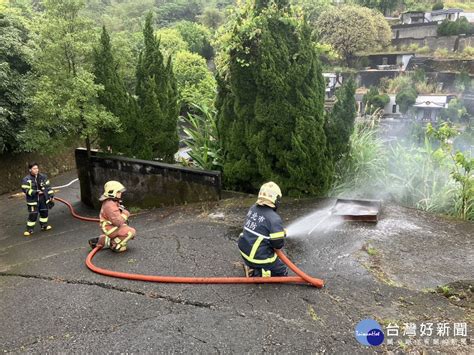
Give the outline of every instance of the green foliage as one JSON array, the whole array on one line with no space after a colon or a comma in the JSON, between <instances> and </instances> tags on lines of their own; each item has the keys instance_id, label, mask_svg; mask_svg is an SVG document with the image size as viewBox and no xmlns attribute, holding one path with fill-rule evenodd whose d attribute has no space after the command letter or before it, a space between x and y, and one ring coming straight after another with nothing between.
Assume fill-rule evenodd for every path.
<instances>
[{"instance_id":1,"label":"green foliage","mask_svg":"<svg viewBox=\"0 0 474 355\"><path fill-rule=\"evenodd\" d=\"M203 12L199 17L199 21L205 26L211 29L216 30L224 21L224 16L223 12L215 8L206 8Z\"/></svg>"},{"instance_id":2,"label":"green foliage","mask_svg":"<svg viewBox=\"0 0 474 355\"><path fill-rule=\"evenodd\" d=\"M193 105L193 110L197 114L188 113L187 117L181 117L185 124L184 131L187 136L184 142L191 150L189 154L193 160L194 165L206 170L221 170L223 161L222 152L217 135L217 112L204 106Z\"/></svg>"},{"instance_id":3,"label":"green foliage","mask_svg":"<svg viewBox=\"0 0 474 355\"><path fill-rule=\"evenodd\" d=\"M165 64L159 45L159 41L154 34L152 23L152 14L148 13L143 32L145 49L140 53L137 69L137 78L136 93L140 116L136 126L138 139L134 148L137 157L144 159L158 159L168 162L173 162L175 153L178 149L177 122L179 110L177 86L170 57Z\"/></svg>"},{"instance_id":4,"label":"green foliage","mask_svg":"<svg viewBox=\"0 0 474 355\"><path fill-rule=\"evenodd\" d=\"M178 30L184 40L188 45L190 51L198 54L207 59L213 58L214 51L211 45L211 33L208 28L200 24L192 22L186 21L180 21L174 25L174 28Z\"/></svg>"},{"instance_id":5,"label":"green foliage","mask_svg":"<svg viewBox=\"0 0 474 355\"><path fill-rule=\"evenodd\" d=\"M322 195L329 186L332 176L332 166L326 145L323 108L325 86L315 51L311 42L309 28L300 20L294 17L286 2L270 2L266 8L263 2L257 2L254 8L248 3L230 15L231 19L224 30L219 43L221 50L218 60L218 97L217 101L219 134L224 150L224 179L227 187L242 190L255 191L262 182L270 180L276 181L286 193L293 195L309 194Z\"/></svg>"},{"instance_id":6,"label":"green foliage","mask_svg":"<svg viewBox=\"0 0 474 355\"><path fill-rule=\"evenodd\" d=\"M184 40L180 33L177 29L171 28L166 28L158 30L156 34L159 39L160 43L160 49L163 54L165 58L173 57L179 52L188 50L188 43L184 41Z\"/></svg>"},{"instance_id":7,"label":"green foliage","mask_svg":"<svg viewBox=\"0 0 474 355\"><path fill-rule=\"evenodd\" d=\"M408 111L415 103L418 95L414 87L409 87L401 90L396 96L396 104L399 105L400 111L401 113L406 114Z\"/></svg>"},{"instance_id":8,"label":"green foliage","mask_svg":"<svg viewBox=\"0 0 474 355\"><path fill-rule=\"evenodd\" d=\"M387 15L391 11L397 8L397 6L403 1L399 0L356 0L356 3L362 6L364 6L370 8L379 10L382 14Z\"/></svg>"},{"instance_id":9,"label":"green foliage","mask_svg":"<svg viewBox=\"0 0 474 355\"><path fill-rule=\"evenodd\" d=\"M0 13L0 154L16 151L20 149L20 144L18 135L24 128L26 123L25 112L27 101L27 96L26 89L28 82L28 77L31 70L29 51L27 45L29 34L21 20L13 14L5 10Z\"/></svg>"},{"instance_id":10,"label":"green foliage","mask_svg":"<svg viewBox=\"0 0 474 355\"><path fill-rule=\"evenodd\" d=\"M174 0L172 1L164 1L158 6L156 11L157 15L157 21L160 27L165 27L170 25L175 22L180 21L196 21L201 14L203 10L202 5L202 1L198 0Z\"/></svg>"},{"instance_id":11,"label":"green foliage","mask_svg":"<svg viewBox=\"0 0 474 355\"><path fill-rule=\"evenodd\" d=\"M391 38L391 32L390 27L381 13L364 7L352 5L342 5L344 6L331 7L324 11L319 17L315 25L315 31L318 41L325 43L331 44L349 66L353 61L356 52L374 50L389 45Z\"/></svg>"},{"instance_id":12,"label":"green foliage","mask_svg":"<svg viewBox=\"0 0 474 355\"><path fill-rule=\"evenodd\" d=\"M350 150L349 141L354 129L354 122L356 115L355 88L355 84L353 79L348 79L336 92L337 100L326 122L325 129L329 151L330 151L334 161L338 160Z\"/></svg>"},{"instance_id":13,"label":"green foliage","mask_svg":"<svg viewBox=\"0 0 474 355\"><path fill-rule=\"evenodd\" d=\"M420 146L404 146L399 143L385 147L381 139L377 137L377 130L357 126L351 138L351 151L341 159L336 166L336 179L332 193L337 196L391 199L400 204L436 213L452 215L463 219L474 220L474 178L473 174L474 160L459 151L454 152L452 142L458 132L447 124L443 124L440 128L435 129L429 124L424 139L424 144ZM438 148L432 138L438 141Z\"/></svg>"},{"instance_id":14,"label":"green foliage","mask_svg":"<svg viewBox=\"0 0 474 355\"><path fill-rule=\"evenodd\" d=\"M138 117L137 106L134 98L127 93L124 83L117 70L117 64L113 55L110 39L105 27L103 27L99 45L94 51L94 71L96 83L103 86L104 90L98 93L98 102L117 117L123 130L120 134L116 134L114 130L104 129L99 132L99 143L104 150L110 150L128 155L133 157L137 138L135 133Z\"/></svg>"},{"instance_id":15,"label":"green foliage","mask_svg":"<svg viewBox=\"0 0 474 355\"><path fill-rule=\"evenodd\" d=\"M448 123L443 123L440 127L436 129L430 123L427 128L427 133L428 137L433 137L439 141L441 145L438 151L439 156L443 154L451 159L451 178L457 183L456 196L456 216L465 219L474 220L474 158L468 157L460 151L454 152L452 145L453 138L460 133Z\"/></svg>"},{"instance_id":16,"label":"green foliage","mask_svg":"<svg viewBox=\"0 0 474 355\"><path fill-rule=\"evenodd\" d=\"M213 107L216 94L216 81L212 74L208 69L204 58L197 54L186 51L179 51L174 58L174 70L177 82L182 112L192 111L193 103L201 107Z\"/></svg>"},{"instance_id":17,"label":"green foliage","mask_svg":"<svg viewBox=\"0 0 474 355\"><path fill-rule=\"evenodd\" d=\"M442 1L438 2L437 2L432 6L432 10L434 11L438 10L442 10L444 7L444 5Z\"/></svg>"},{"instance_id":18,"label":"green foliage","mask_svg":"<svg viewBox=\"0 0 474 355\"><path fill-rule=\"evenodd\" d=\"M454 84L456 90L462 93L471 89L473 85L472 80L468 72L464 70L457 74L456 76Z\"/></svg>"},{"instance_id":19,"label":"green foliage","mask_svg":"<svg viewBox=\"0 0 474 355\"><path fill-rule=\"evenodd\" d=\"M26 130L22 136L26 150L47 149L51 150L58 146L63 146L72 138L80 137L84 139L88 149L100 130L119 128L119 123L115 117L104 109L97 101L98 93L104 88L94 82L94 76L91 72L91 55L94 38L91 22L81 16L80 12L83 8L83 2L76 0L50 0L44 2L45 12L34 24L34 29L36 33L33 66L38 76L34 83L35 94L31 99L31 106Z\"/></svg>"},{"instance_id":20,"label":"green foliage","mask_svg":"<svg viewBox=\"0 0 474 355\"><path fill-rule=\"evenodd\" d=\"M390 93L395 94L408 89L413 86L412 78L410 76L404 75L400 75L388 81L388 87L387 92Z\"/></svg>"},{"instance_id":21,"label":"green foliage","mask_svg":"<svg viewBox=\"0 0 474 355\"><path fill-rule=\"evenodd\" d=\"M376 130L372 129L360 124L356 126L350 138L350 150L336 165L336 177L330 194L334 196L342 195L348 197L375 197L382 187L386 172L387 157L386 150L381 139L377 137Z\"/></svg>"},{"instance_id":22,"label":"green foliage","mask_svg":"<svg viewBox=\"0 0 474 355\"><path fill-rule=\"evenodd\" d=\"M374 113L376 110L381 109L383 110L386 105L390 102L390 97L386 94L380 94L376 87L372 86L367 93L363 98L363 102L366 107L366 113L370 115Z\"/></svg>"},{"instance_id":23,"label":"green foliage","mask_svg":"<svg viewBox=\"0 0 474 355\"><path fill-rule=\"evenodd\" d=\"M469 23L469 22L464 16L454 21L451 21L447 19L445 20L438 26L437 31L438 36L449 36L463 34L469 35L474 34L474 24Z\"/></svg>"},{"instance_id":24,"label":"green foliage","mask_svg":"<svg viewBox=\"0 0 474 355\"><path fill-rule=\"evenodd\" d=\"M443 121L456 122L465 122L469 119L469 115L466 108L463 103L460 99L455 98L448 102L448 107L441 109L440 116Z\"/></svg>"}]
</instances>

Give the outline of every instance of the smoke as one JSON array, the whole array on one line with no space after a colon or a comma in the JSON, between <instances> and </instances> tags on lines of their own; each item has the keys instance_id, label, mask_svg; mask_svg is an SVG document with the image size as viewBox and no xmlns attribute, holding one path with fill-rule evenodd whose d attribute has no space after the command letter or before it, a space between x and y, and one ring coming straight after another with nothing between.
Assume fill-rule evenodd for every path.
<instances>
[{"instance_id":1,"label":"smoke","mask_svg":"<svg viewBox=\"0 0 474 355\"><path fill-rule=\"evenodd\" d=\"M335 228L343 223L343 219L339 216L332 215L332 206L327 206L316 210L298 219L290 224L287 228L287 236L293 239L297 239L311 237L326 232Z\"/></svg>"}]
</instances>

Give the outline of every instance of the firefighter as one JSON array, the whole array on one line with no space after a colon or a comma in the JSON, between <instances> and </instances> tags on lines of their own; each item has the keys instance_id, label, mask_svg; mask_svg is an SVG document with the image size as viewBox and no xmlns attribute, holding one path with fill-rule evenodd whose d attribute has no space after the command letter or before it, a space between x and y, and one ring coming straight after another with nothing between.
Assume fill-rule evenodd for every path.
<instances>
[{"instance_id":1,"label":"firefighter","mask_svg":"<svg viewBox=\"0 0 474 355\"><path fill-rule=\"evenodd\" d=\"M100 213L100 228L104 234L97 238L89 239L89 245L93 248L100 245L103 249L108 248L115 252L123 252L127 250L127 244L129 240L134 239L136 232L134 228L128 226L130 214L122 204L122 194L126 189L119 181L108 181L104 186L104 193L99 199L102 203L102 207Z\"/></svg>"},{"instance_id":2,"label":"firefighter","mask_svg":"<svg viewBox=\"0 0 474 355\"><path fill-rule=\"evenodd\" d=\"M39 172L39 166L36 162L29 164L29 174L21 180L21 187L26 197L26 201L29 213L26 225L26 229L23 235L28 237L33 234L37 219L39 213L39 220L42 231L47 231L52 229L52 226L48 224L48 210L54 206L54 194L50 186L50 183L47 176Z\"/></svg>"},{"instance_id":3,"label":"firefighter","mask_svg":"<svg viewBox=\"0 0 474 355\"><path fill-rule=\"evenodd\" d=\"M245 263L246 275L256 277L287 276L288 272L286 265L280 260L275 252L275 249L280 249L284 246L286 234L281 218L276 211L280 203L282 195L280 188L275 182L268 182L261 186L256 204L251 207L247 214L243 230L239 237L238 246Z\"/></svg>"}]
</instances>

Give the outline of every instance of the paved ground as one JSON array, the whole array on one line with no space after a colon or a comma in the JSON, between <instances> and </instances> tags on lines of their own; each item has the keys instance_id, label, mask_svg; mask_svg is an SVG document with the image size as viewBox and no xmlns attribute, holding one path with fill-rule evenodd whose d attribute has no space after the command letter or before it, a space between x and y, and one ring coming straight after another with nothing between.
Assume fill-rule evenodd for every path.
<instances>
[{"instance_id":1,"label":"paved ground","mask_svg":"<svg viewBox=\"0 0 474 355\"><path fill-rule=\"evenodd\" d=\"M64 206L56 206L51 213L52 231L27 238L22 236L26 211L22 196L2 195L0 199L1 232L0 247L0 349L6 352L170 352L251 352L302 352L357 353L361 352L425 350L452 353L472 353L474 258L473 246L474 224L439 217L413 210L389 205L384 207L382 218L377 225L343 223L317 229L314 236L296 235L288 239L286 252L295 263L308 273L326 280L328 286L322 290L296 285L170 285L139 282L104 277L90 272L83 263L88 252L87 239L98 234L98 225L73 220ZM224 199L218 203L199 204L140 212L131 223L140 232L127 253L118 255L104 250L94 260L97 265L115 270L150 274L194 276L242 276L236 242L244 216L253 199L244 196ZM410 345L407 337L394 337L394 344L365 349L354 337L355 324L366 317L378 320L384 326L412 322L417 324L447 322L451 328L450 337L432 336L428 345L417 345L418 335ZM324 201L286 199L281 209L282 217L289 223L330 202ZM80 205L77 184L57 194L71 201L83 215L96 215ZM453 338L454 322L467 324L467 336ZM51 180L57 185L72 180L72 173ZM447 285L441 291L436 293L436 286ZM441 345L433 345L436 337ZM223 213L222 219L212 216ZM456 345L446 342L456 339Z\"/></svg>"}]
</instances>

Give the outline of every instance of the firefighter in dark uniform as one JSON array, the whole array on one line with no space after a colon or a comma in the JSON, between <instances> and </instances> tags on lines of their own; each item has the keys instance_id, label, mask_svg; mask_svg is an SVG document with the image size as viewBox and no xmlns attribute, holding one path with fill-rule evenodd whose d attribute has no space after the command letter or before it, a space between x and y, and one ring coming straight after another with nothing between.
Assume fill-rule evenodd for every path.
<instances>
[{"instance_id":1,"label":"firefighter in dark uniform","mask_svg":"<svg viewBox=\"0 0 474 355\"><path fill-rule=\"evenodd\" d=\"M239 238L238 245L242 256L246 265L246 275L256 277L287 276L288 272L286 265L280 260L275 252L275 249L280 249L284 246L286 234L281 218L276 212L281 200L282 194L278 185L273 182L268 182L261 186L256 204L249 209L244 226L244 229Z\"/></svg>"},{"instance_id":2,"label":"firefighter in dark uniform","mask_svg":"<svg viewBox=\"0 0 474 355\"><path fill-rule=\"evenodd\" d=\"M42 231L47 231L52 228L48 223L48 210L54 206L54 194L50 186L50 183L47 176L39 173L39 167L37 163L33 163L29 165L29 174L22 179L21 187L26 197L26 201L29 213L24 236L31 236L33 233L39 213L39 220Z\"/></svg>"}]
</instances>

